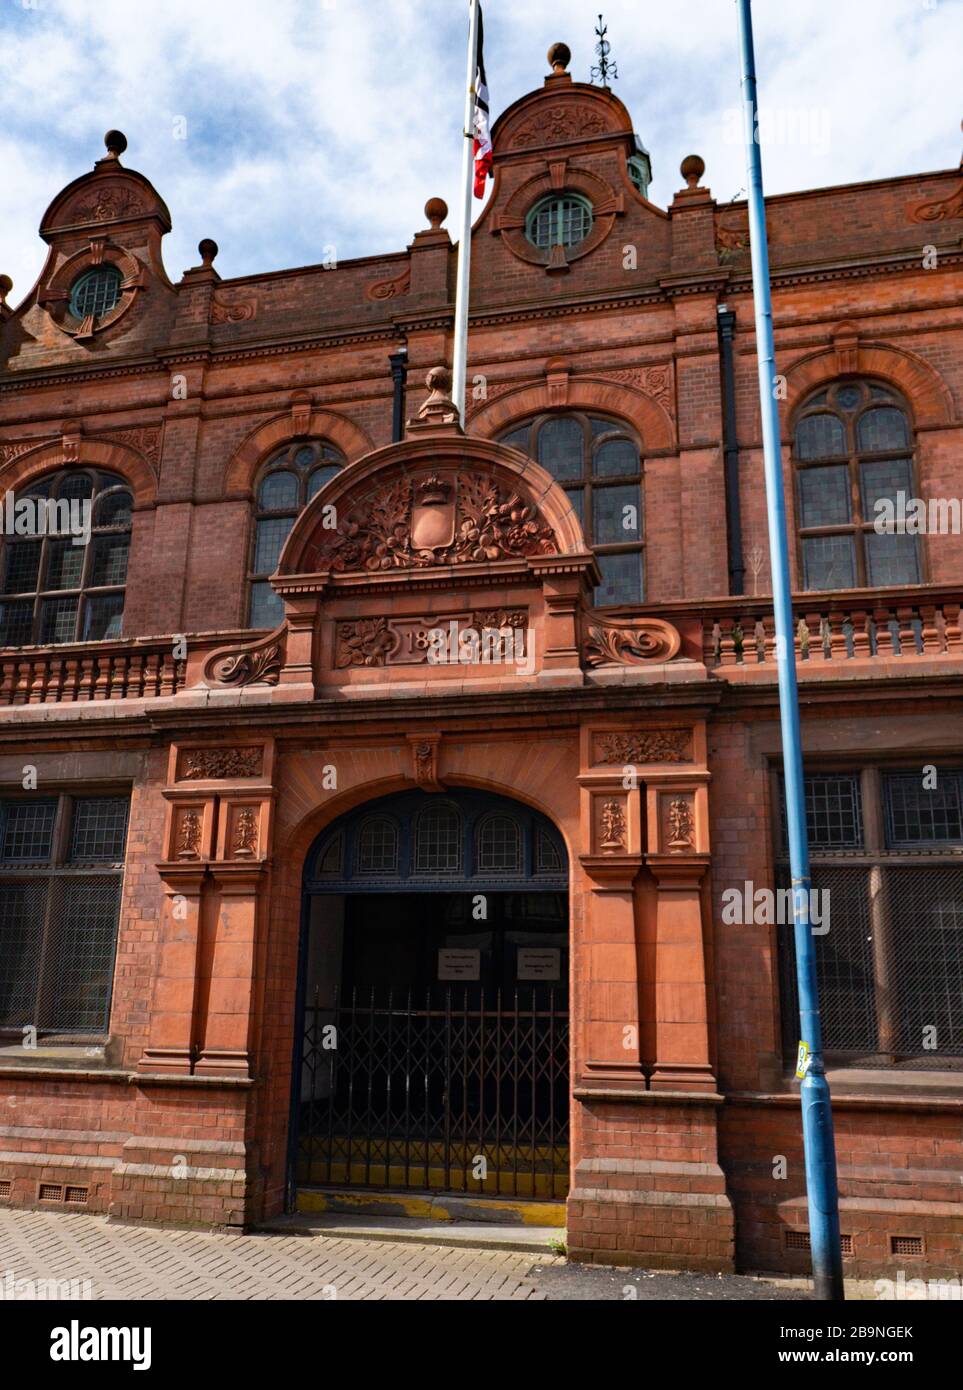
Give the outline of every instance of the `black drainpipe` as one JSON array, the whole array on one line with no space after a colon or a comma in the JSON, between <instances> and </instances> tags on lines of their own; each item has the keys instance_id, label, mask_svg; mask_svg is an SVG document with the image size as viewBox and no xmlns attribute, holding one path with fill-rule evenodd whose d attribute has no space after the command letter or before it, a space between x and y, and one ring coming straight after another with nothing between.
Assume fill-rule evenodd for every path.
<instances>
[{"instance_id":1,"label":"black drainpipe","mask_svg":"<svg viewBox=\"0 0 963 1390\"><path fill-rule=\"evenodd\" d=\"M393 386L392 417L392 442L400 442L404 437L405 390L407 363L407 348L403 347L389 355Z\"/></svg>"},{"instance_id":2,"label":"black drainpipe","mask_svg":"<svg viewBox=\"0 0 963 1390\"><path fill-rule=\"evenodd\" d=\"M739 485L739 454L737 440L733 346L735 323L735 314L721 304L717 311L722 377L724 476L726 505L729 590L731 594L740 595L744 593L744 566L741 531Z\"/></svg>"}]
</instances>

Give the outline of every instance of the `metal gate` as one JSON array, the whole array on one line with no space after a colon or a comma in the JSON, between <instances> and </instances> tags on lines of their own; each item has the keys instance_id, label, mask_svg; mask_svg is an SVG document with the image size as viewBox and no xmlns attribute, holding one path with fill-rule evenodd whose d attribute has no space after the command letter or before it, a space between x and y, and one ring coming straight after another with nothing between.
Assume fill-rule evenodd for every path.
<instances>
[{"instance_id":1,"label":"metal gate","mask_svg":"<svg viewBox=\"0 0 963 1390\"><path fill-rule=\"evenodd\" d=\"M436 984L417 997L355 988L332 1008L306 1005L301 1064L296 1181L301 1185L372 1186L384 1189L431 1189L492 1195L565 1197L568 1185L568 1006L565 988L540 984L510 992Z\"/></svg>"}]
</instances>

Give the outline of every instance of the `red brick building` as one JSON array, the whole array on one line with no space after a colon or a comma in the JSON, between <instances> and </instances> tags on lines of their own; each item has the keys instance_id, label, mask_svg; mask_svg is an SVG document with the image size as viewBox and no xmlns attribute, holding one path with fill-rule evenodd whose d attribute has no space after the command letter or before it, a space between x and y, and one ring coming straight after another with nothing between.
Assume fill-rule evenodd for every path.
<instances>
[{"instance_id":1,"label":"red brick building","mask_svg":"<svg viewBox=\"0 0 963 1390\"><path fill-rule=\"evenodd\" d=\"M39 227L50 253L36 285L0 323L0 1025L0 1200L157 1221L244 1224L364 1186L411 1204L426 1190L557 1201L577 1258L697 1268L806 1269L806 1214L797 1091L791 937L770 894L784 882L778 720L745 204L716 205L695 156L667 210L647 201L649 166L628 112L612 92L573 82L562 63L494 124L495 187L473 231L468 421L462 432L437 365L450 361L455 253L438 199L406 251L222 281L211 242L176 284L161 261L171 213L147 179L122 163L123 139L53 200ZM963 746L960 535L951 525L963 491L963 173L954 169L770 198L768 214L814 881L829 903L818 941L849 1271L959 1270L963 1098ZM901 494L937 504L925 533L876 531L877 508ZM27 524L73 502L88 540Z\"/></svg>"}]
</instances>

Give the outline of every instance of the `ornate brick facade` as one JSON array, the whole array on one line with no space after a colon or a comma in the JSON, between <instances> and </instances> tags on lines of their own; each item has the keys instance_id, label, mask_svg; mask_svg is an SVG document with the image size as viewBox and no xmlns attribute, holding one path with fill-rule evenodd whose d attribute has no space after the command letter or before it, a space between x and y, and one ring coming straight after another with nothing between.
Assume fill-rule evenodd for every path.
<instances>
[{"instance_id":1,"label":"ornate brick facade","mask_svg":"<svg viewBox=\"0 0 963 1390\"><path fill-rule=\"evenodd\" d=\"M779 813L773 788L779 738L745 205L717 205L694 163L668 210L652 205L631 182L632 121L616 96L555 71L495 123L495 189L473 232L468 421L462 433L434 367L450 358L454 253L437 199L405 252L222 281L208 240L198 265L172 284L160 256L171 214L147 180L121 163L124 141L113 132L106 157L54 199L40 226L51 252L38 283L17 308L0 307L0 494L20 493L57 470L100 469L124 481L134 497L122 635L0 649L0 796L20 796L25 765L37 768L37 792L126 791L131 799L108 1036L43 1036L31 1051L10 1034L0 1057L0 1178L15 1203L37 1203L41 1184L85 1189L88 1208L126 1219L251 1224L284 1208L304 865L318 834L349 810L399 790L484 789L543 812L563 836L569 859L572 1058L568 1247L579 1259L706 1268L805 1269L806 1251L785 1238L806 1228L798 1104L783 1044L776 927L723 925L719 904L731 885L775 882ZM963 333L959 325L963 171L953 170L770 198L768 208L789 526L799 528L792 441L799 406L840 379L876 382L907 405L919 496L963 498ZM919 582L805 591L801 547L793 553L805 751L817 769L960 765L963 557L959 535L926 535ZM938 1273L959 1271L962 1075L947 1066L833 1069L843 1215L854 1273L896 1267L894 1237L921 1237L922 1261ZM608 608L597 603L598 561L553 466L499 440L526 420L568 413L610 421L639 441L644 485L645 597ZM294 521L271 583L284 608L275 628L247 627L260 470L282 449L322 439L343 463ZM427 662L428 634L437 627L526 632L525 662ZM592 204L592 230L576 245L535 246L525 228L537 201L566 191ZM725 391L719 306L733 313L739 535L723 468ZM118 270L118 301L101 317L73 312L76 275L98 265ZM409 429L393 441L390 353L406 347ZM748 592L731 583L739 542Z\"/></svg>"}]
</instances>

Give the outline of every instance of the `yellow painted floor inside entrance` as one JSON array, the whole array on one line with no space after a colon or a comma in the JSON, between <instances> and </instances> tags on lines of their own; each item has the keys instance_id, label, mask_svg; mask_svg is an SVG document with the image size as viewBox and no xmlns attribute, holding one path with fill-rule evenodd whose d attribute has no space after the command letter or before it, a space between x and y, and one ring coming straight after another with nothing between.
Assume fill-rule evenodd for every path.
<instances>
[{"instance_id":1,"label":"yellow painted floor inside entrance","mask_svg":"<svg viewBox=\"0 0 963 1390\"><path fill-rule=\"evenodd\" d=\"M497 1197L471 1192L419 1192L349 1188L339 1190L299 1187L296 1208L300 1214L323 1211L375 1216L393 1215L428 1221L472 1221L513 1222L536 1227L565 1228L565 1203L560 1200L539 1201L523 1197Z\"/></svg>"}]
</instances>

